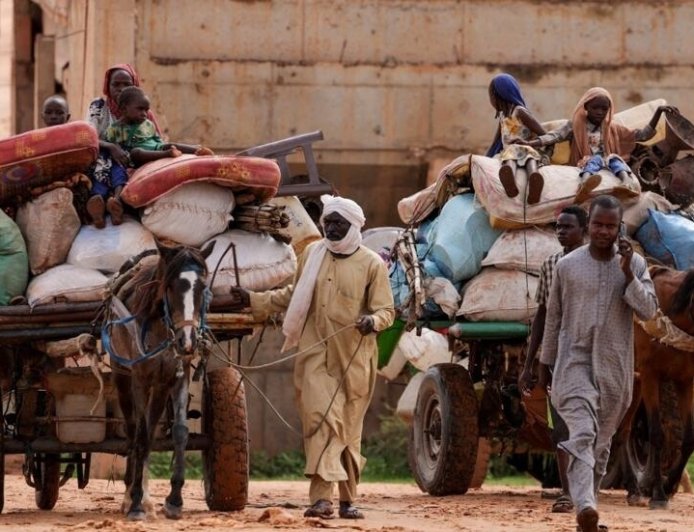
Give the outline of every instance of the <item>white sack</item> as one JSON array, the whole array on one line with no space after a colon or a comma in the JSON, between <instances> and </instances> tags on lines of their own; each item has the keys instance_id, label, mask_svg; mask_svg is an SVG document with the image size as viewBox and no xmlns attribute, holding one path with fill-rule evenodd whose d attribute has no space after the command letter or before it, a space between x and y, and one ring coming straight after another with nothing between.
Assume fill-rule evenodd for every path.
<instances>
[{"instance_id":1,"label":"white sack","mask_svg":"<svg viewBox=\"0 0 694 532\"><path fill-rule=\"evenodd\" d=\"M296 256L300 256L304 249L311 243L322 238L320 231L298 198L293 197L278 197L271 200L271 204L285 207L284 212L289 218L289 226L279 231L280 234L291 238L291 245L294 250Z\"/></svg>"},{"instance_id":2,"label":"white sack","mask_svg":"<svg viewBox=\"0 0 694 532\"><path fill-rule=\"evenodd\" d=\"M436 277L434 278L428 278L424 279L423 284L424 291L427 298L431 298L442 310L451 319L456 313L460 304L460 295L451 281L442 277Z\"/></svg>"},{"instance_id":3,"label":"white sack","mask_svg":"<svg viewBox=\"0 0 694 532\"><path fill-rule=\"evenodd\" d=\"M562 250L553 228L541 228L533 227L531 228L505 231L496 241L483 261L482 266L495 266L496 268L526 271L530 273L539 274L541 265L549 256Z\"/></svg>"},{"instance_id":4,"label":"white sack","mask_svg":"<svg viewBox=\"0 0 694 532\"><path fill-rule=\"evenodd\" d=\"M637 202L624 210L623 218L629 235L633 235L649 218L648 208L661 212L668 213L676 209L668 200L659 194L651 191L648 191L641 194Z\"/></svg>"},{"instance_id":5,"label":"white sack","mask_svg":"<svg viewBox=\"0 0 694 532\"><path fill-rule=\"evenodd\" d=\"M71 190L60 187L45 193L20 207L17 212L16 222L21 231L27 246L30 268L34 275L40 274L50 268L64 262L81 225L79 217L73 205L73 194Z\"/></svg>"},{"instance_id":6,"label":"white sack","mask_svg":"<svg viewBox=\"0 0 694 532\"><path fill-rule=\"evenodd\" d=\"M400 349L396 345L387 364L382 368L377 370L377 373L388 381L392 381L396 379L402 371L407 363L407 360Z\"/></svg>"},{"instance_id":7,"label":"white sack","mask_svg":"<svg viewBox=\"0 0 694 532\"><path fill-rule=\"evenodd\" d=\"M397 347L405 358L414 366L421 371L425 371L431 366L441 363L446 363L451 361L451 355L447 337L442 334L426 328L422 328L421 336L417 336L416 329L404 332L398 342Z\"/></svg>"},{"instance_id":8,"label":"white sack","mask_svg":"<svg viewBox=\"0 0 694 532\"><path fill-rule=\"evenodd\" d=\"M108 217L106 228L98 229L91 225L82 227L74 241L68 255L67 262L72 265L101 271L107 273L117 272L122 264L131 257L137 255L146 250L156 249L156 245L153 235L141 225L132 219L126 217L121 225L113 226Z\"/></svg>"},{"instance_id":9,"label":"white sack","mask_svg":"<svg viewBox=\"0 0 694 532\"><path fill-rule=\"evenodd\" d=\"M398 214L403 223L410 224L427 217L436 207L436 182L426 188L417 192L414 194L400 200L397 205Z\"/></svg>"},{"instance_id":10,"label":"white sack","mask_svg":"<svg viewBox=\"0 0 694 532\"><path fill-rule=\"evenodd\" d=\"M141 218L142 224L158 238L171 240L178 243L197 247L214 236L227 230L229 223L232 219L231 213L235 206L234 194L231 189L208 183L198 183L194 182L185 184L166 194L143 209Z\"/></svg>"},{"instance_id":11,"label":"white sack","mask_svg":"<svg viewBox=\"0 0 694 532\"><path fill-rule=\"evenodd\" d=\"M362 244L374 252L379 253L386 248L391 252L397 240L402 234L405 229L398 227L377 227L363 231L362 236Z\"/></svg>"},{"instance_id":12,"label":"white sack","mask_svg":"<svg viewBox=\"0 0 694 532\"><path fill-rule=\"evenodd\" d=\"M537 309L535 298L538 282L538 278L520 271L502 270L491 267L484 269L464 287L463 301L457 316L462 316L471 321L511 321L530 322Z\"/></svg>"},{"instance_id":13,"label":"white sack","mask_svg":"<svg viewBox=\"0 0 694 532\"><path fill-rule=\"evenodd\" d=\"M525 198L526 179L524 170L517 170L516 179L521 193L512 199L507 196L499 179L499 169L501 165L500 160L482 156L473 156L471 169L473 185L477 198L489 214L492 227L499 229L507 229L549 224L555 221L560 211L573 203L580 183L578 167L553 165L541 167L539 171L544 178L544 186L539 203L524 206ZM640 185L637 179L633 177L623 182L607 170L601 170L602 182L591 194L591 198L601 194L610 194L615 187L626 185L635 192L640 193ZM621 201L625 206L635 203L635 198Z\"/></svg>"},{"instance_id":14,"label":"white sack","mask_svg":"<svg viewBox=\"0 0 694 532\"><path fill-rule=\"evenodd\" d=\"M106 276L96 270L65 264L50 269L31 280L27 289L26 296L30 306L63 302L86 302L102 300L108 280Z\"/></svg>"},{"instance_id":15,"label":"white sack","mask_svg":"<svg viewBox=\"0 0 694 532\"><path fill-rule=\"evenodd\" d=\"M216 241L212 254L206 260L209 271L209 279L211 280L215 269L220 261L222 255L232 241L235 244L240 286L249 290L260 291L267 290L279 286L292 278L295 274L297 265L296 256L291 246L277 241L265 234L253 233L235 229L225 232L210 241ZM228 294L231 287L237 285L234 267L234 250L230 249L221 261L212 289L214 294Z\"/></svg>"}]
</instances>

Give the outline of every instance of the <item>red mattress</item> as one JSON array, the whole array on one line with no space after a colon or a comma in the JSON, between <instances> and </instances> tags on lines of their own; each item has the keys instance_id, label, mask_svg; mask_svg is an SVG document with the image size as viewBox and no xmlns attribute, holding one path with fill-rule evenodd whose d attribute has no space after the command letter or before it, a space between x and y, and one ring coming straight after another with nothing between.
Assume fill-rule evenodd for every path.
<instances>
[{"instance_id":1,"label":"red mattress","mask_svg":"<svg viewBox=\"0 0 694 532\"><path fill-rule=\"evenodd\" d=\"M123 191L121 197L130 205L137 208L145 206L181 185L191 182L210 182L239 191L249 191L260 201L265 201L275 196L281 177L280 171L276 162L268 159L253 157L183 155L179 157L162 159L143 165L133 173Z\"/></svg>"},{"instance_id":2,"label":"red mattress","mask_svg":"<svg viewBox=\"0 0 694 532\"><path fill-rule=\"evenodd\" d=\"M98 156L98 137L95 129L86 122L76 121L67 124L34 130L18 135L0 141L0 204L8 204L14 197L27 195L31 188L45 185L64 178L76 172L86 172Z\"/></svg>"}]
</instances>

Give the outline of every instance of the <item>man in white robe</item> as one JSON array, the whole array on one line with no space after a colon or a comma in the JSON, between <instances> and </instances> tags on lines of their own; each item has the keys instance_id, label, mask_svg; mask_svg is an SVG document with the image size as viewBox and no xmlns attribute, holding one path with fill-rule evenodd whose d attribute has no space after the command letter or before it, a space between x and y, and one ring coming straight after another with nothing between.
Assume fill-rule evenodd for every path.
<instances>
[{"instance_id":1,"label":"man in white robe","mask_svg":"<svg viewBox=\"0 0 694 532\"><path fill-rule=\"evenodd\" d=\"M366 461L360 453L363 422L375 387L377 355L376 333L390 327L395 317L393 298L385 262L375 253L361 245L361 229L365 221L362 209L352 200L322 195L324 208L321 220L324 230L325 238L308 246L300 258L293 285L281 289L249 294L241 289L232 289L243 304L249 304L256 319L265 319L272 314L286 310L283 328L286 338L283 350L297 347L303 353L295 360L294 383L303 430L306 459L305 475L311 479L309 494L311 505L304 515L325 518L332 516L332 495L334 484L338 484L340 518L360 519L364 515L353 505L360 474Z\"/></svg>"}]
</instances>

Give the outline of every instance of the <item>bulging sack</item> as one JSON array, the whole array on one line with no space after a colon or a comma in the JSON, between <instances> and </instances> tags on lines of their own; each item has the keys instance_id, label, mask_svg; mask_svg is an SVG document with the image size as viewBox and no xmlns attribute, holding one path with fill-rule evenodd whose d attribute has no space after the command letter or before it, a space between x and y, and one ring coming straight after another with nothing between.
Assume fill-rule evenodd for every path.
<instances>
[{"instance_id":1,"label":"bulging sack","mask_svg":"<svg viewBox=\"0 0 694 532\"><path fill-rule=\"evenodd\" d=\"M492 227L502 229L511 229L539 225L544 225L554 222L563 208L573 204L580 183L579 172L577 167L552 165L542 167L538 170L544 179L544 188L539 202L532 205L525 204L526 177L523 168L516 171L516 179L520 194L513 198L508 197L499 179L499 171L501 164L499 160L483 156L473 156L471 169L474 189L480 202L489 214ZM641 190L638 180L632 177L623 182L606 169L599 172L602 178L600 185L590 195L612 194L615 188L627 186L634 197L620 198L625 207L636 202Z\"/></svg>"},{"instance_id":2,"label":"bulging sack","mask_svg":"<svg viewBox=\"0 0 694 532\"><path fill-rule=\"evenodd\" d=\"M428 237L431 245L428 251L428 256L436 265L444 277L455 283L471 278L478 273L481 267L481 262L501 232L490 227L487 213L475 203L473 194L463 194L451 198L444 205Z\"/></svg>"},{"instance_id":3,"label":"bulging sack","mask_svg":"<svg viewBox=\"0 0 694 532\"><path fill-rule=\"evenodd\" d=\"M28 261L25 243L19 228L15 222L0 209L0 306L8 304L14 297L23 295L28 282Z\"/></svg>"},{"instance_id":4,"label":"bulging sack","mask_svg":"<svg viewBox=\"0 0 694 532\"><path fill-rule=\"evenodd\" d=\"M153 235L139 223L130 218L126 218L120 226L113 226L108 218L106 228L98 229L92 226L83 226L74 241L68 254L67 263L72 265L108 273L117 272L122 264L131 257L148 250L156 249L156 245Z\"/></svg>"},{"instance_id":5,"label":"bulging sack","mask_svg":"<svg viewBox=\"0 0 694 532\"><path fill-rule=\"evenodd\" d=\"M519 271L503 270L492 267L484 269L464 287L463 301L457 315L462 316L471 321L514 321L527 322L531 321L537 309L535 298L538 282L538 277Z\"/></svg>"},{"instance_id":6,"label":"bulging sack","mask_svg":"<svg viewBox=\"0 0 694 532\"><path fill-rule=\"evenodd\" d=\"M637 202L624 210L623 219L625 223L627 231L629 235L634 235L639 228L649 219L649 209L667 213L672 211L676 208L666 198L652 191L647 191L642 193Z\"/></svg>"},{"instance_id":7,"label":"bulging sack","mask_svg":"<svg viewBox=\"0 0 694 532\"><path fill-rule=\"evenodd\" d=\"M64 263L74 240L80 229L81 224L80 219L73 205L73 192L66 188L57 188L44 194L20 207L17 212L17 223L21 230L27 245L30 267L33 274L37 275L54 266Z\"/></svg>"},{"instance_id":8,"label":"bulging sack","mask_svg":"<svg viewBox=\"0 0 694 532\"><path fill-rule=\"evenodd\" d=\"M635 238L643 247L647 254L666 265L673 266L679 270L685 270L694 267L694 222L678 214L665 214L649 208L649 218L636 233Z\"/></svg>"},{"instance_id":9,"label":"bulging sack","mask_svg":"<svg viewBox=\"0 0 694 532\"><path fill-rule=\"evenodd\" d=\"M291 245L295 252L296 256L300 256L308 245L313 242L322 238L320 231L315 224L299 199L294 196L288 196L286 197L278 197L271 200L271 204L284 207L284 213L288 215L289 219L289 225L280 231L280 234L291 238Z\"/></svg>"},{"instance_id":10,"label":"bulging sack","mask_svg":"<svg viewBox=\"0 0 694 532\"><path fill-rule=\"evenodd\" d=\"M63 302L81 302L100 301L103 297L108 279L105 275L96 270L65 264L50 269L34 278L29 284L26 296L30 306Z\"/></svg>"},{"instance_id":11,"label":"bulging sack","mask_svg":"<svg viewBox=\"0 0 694 532\"><path fill-rule=\"evenodd\" d=\"M212 237L227 230L229 223L232 219L231 213L235 205L233 190L209 183L193 183L182 184L173 191L164 195L143 209L141 218L142 224L158 238L168 239L178 243L193 246L199 246Z\"/></svg>"},{"instance_id":12,"label":"bulging sack","mask_svg":"<svg viewBox=\"0 0 694 532\"><path fill-rule=\"evenodd\" d=\"M265 234L253 233L235 229L226 232L210 240L216 242L212 253L206 260L209 271L210 282L217 266L218 270L212 288L213 293L219 295L228 294L231 287L237 286L234 258L238 260L237 266L240 286L249 290L262 291L277 287L291 279L295 273L297 265L296 256L291 246L277 241ZM235 247L235 254L231 248L222 259L222 256L232 242Z\"/></svg>"},{"instance_id":13,"label":"bulging sack","mask_svg":"<svg viewBox=\"0 0 694 532\"><path fill-rule=\"evenodd\" d=\"M451 354L449 350L449 344L446 336L427 328L421 328L421 336L417 336L416 330L409 331L402 334L396 347L409 362L415 367L421 371L425 371L433 365L441 363L446 363L451 361Z\"/></svg>"},{"instance_id":14,"label":"bulging sack","mask_svg":"<svg viewBox=\"0 0 694 532\"><path fill-rule=\"evenodd\" d=\"M535 227L531 228L505 231L496 241L483 261L482 266L494 266L500 269L520 270L535 274L539 274L542 263L551 255L561 251L561 247L552 228L540 228Z\"/></svg>"}]
</instances>

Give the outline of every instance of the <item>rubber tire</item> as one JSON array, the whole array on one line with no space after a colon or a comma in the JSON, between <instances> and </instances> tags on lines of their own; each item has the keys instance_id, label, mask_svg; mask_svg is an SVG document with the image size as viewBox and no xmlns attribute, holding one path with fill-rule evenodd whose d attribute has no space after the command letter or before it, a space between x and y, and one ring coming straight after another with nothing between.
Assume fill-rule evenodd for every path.
<instances>
[{"instance_id":1,"label":"rubber tire","mask_svg":"<svg viewBox=\"0 0 694 532\"><path fill-rule=\"evenodd\" d=\"M57 502L59 494L60 472L60 463L58 454L45 454L41 463L42 472L41 473L42 485L40 489L35 489L35 499L37 507L42 510L52 510Z\"/></svg>"},{"instance_id":2,"label":"rubber tire","mask_svg":"<svg viewBox=\"0 0 694 532\"><path fill-rule=\"evenodd\" d=\"M478 431L478 402L470 375L464 367L456 364L439 364L429 368L420 386L415 409L410 449L411 463L415 480L423 491L435 496L441 496L453 494L464 494L470 486L475 470L479 442Z\"/></svg>"},{"instance_id":3,"label":"rubber tire","mask_svg":"<svg viewBox=\"0 0 694 532\"><path fill-rule=\"evenodd\" d=\"M204 388L202 420L203 433L210 437L210 447L202 452L205 497L208 508L212 511L238 511L244 508L248 500L249 468L249 451L245 389L238 371L232 368L221 368L208 374Z\"/></svg>"}]
</instances>

